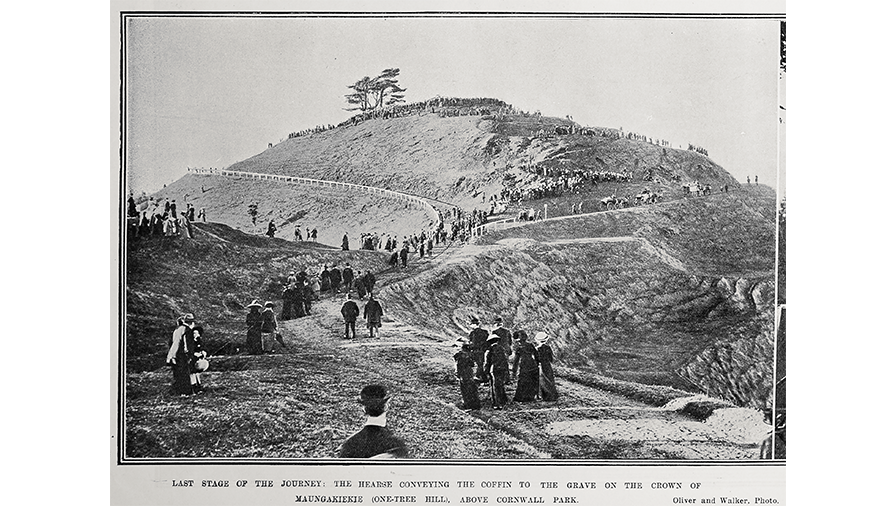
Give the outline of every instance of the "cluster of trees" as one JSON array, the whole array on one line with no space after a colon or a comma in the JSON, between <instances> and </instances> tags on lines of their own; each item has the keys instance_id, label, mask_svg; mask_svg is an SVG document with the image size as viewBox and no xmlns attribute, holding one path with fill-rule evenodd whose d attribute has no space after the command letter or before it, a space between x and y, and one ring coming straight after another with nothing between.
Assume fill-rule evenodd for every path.
<instances>
[{"instance_id":1,"label":"cluster of trees","mask_svg":"<svg viewBox=\"0 0 896 506\"><path fill-rule=\"evenodd\" d=\"M345 96L350 107L346 108L347 111L360 111L365 112L380 109L395 104L404 102L404 93L406 89L399 86L398 82L399 68L383 70L378 76L372 78L365 76L353 84L348 86L353 92Z\"/></svg>"}]
</instances>

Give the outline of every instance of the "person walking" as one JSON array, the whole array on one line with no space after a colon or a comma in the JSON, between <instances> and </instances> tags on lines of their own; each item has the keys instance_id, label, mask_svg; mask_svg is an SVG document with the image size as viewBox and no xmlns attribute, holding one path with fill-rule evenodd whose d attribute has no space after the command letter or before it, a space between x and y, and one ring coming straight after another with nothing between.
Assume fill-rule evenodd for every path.
<instances>
[{"instance_id":1,"label":"person walking","mask_svg":"<svg viewBox=\"0 0 896 506\"><path fill-rule=\"evenodd\" d=\"M513 400L521 402L530 402L535 400L539 391L539 367L536 349L534 345L528 341L527 333L523 330L514 331L513 337L517 344L512 365L512 373L515 378L519 372L517 386Z\"/></svg>"},{"instance_id":2,"label":"person walking","mask_svg":"<svg viewBox=\"0 0 896 506\"><path fill-rule=\"evenodd\" d=\"M274 237L277 230L277 228L273 220L270 220L268 226L266 234L268 237L272 238Z\"/></svg>"},{"instance_id":3,"label":"person walking","mask_svg":"<svg viewBox=\"0 0 896 506\"><path fill-rule=\"evenodd\" d=\"M196 363L200 359L204 359L206 355L201 346L200 332L193 333L196 326L194 315L189 313L178 319L177 326L172 335L172 341L165 361L172 368L173 378L172 390L176 394L185 396L200 392L201 388L198 384L198 376L194 376Z\"/></svg>"},{"instance_id":4,"label":"person walking","mask_svg":"<svg viewBox=\"0 0 896 506\"><path fill-rule=\"evenodd\" d=\"M331 278L328 266L324 265L322 270L319 276L320 282L320 292L321 296L330 290L331 286Z\"/></svg>"},{"instance_id":5,"label":"person walking","mask_svg":"<svg viewBox=\"0 0 896 506\"><path fill-rule=\"evenodd\" d=\"M375 287L376 278L374 274L372 274L370 270L367 270L366 274L361 278L365 286L366 291L369 293L373 293L374 285Z\"/></svg>"},{"instance_id":6,"label":"person walking","mask_svg":"<svg viewBox=\"0 0 896 506\"><path fill-rule=\"evenodd\" d=\"M470 322L471 330L468 337L475 362L477 366L476 371L476 376L477 380L484 383L487 379L484 373L483 365L484 361L484 354L486 349L486 345L489 335L487 331L481 328L479 317L472 317Z\"/></svg>"},{"instance_id":7,"label":"person walking","mask_svg":"<svg viewBox=\"0 0 896 506\"><path fill-rule=\"evenodd\" d=\"M369 338L379 338L379 329L382 324L382 318L384 311L380 302L374 298L373 293L369 293L369 298L364 307L363 314L369 330Z\"/></svg>"},{"instance_id":8,"label":"person walking","mask_svg":"<svg viewBox=\"0 0 896 506\"><path fill-rule=\"evenodd\" d=\"M539 380L539 393L542 401L556 401L558 397L552 365L553 359L553 352L548 342L550 337L544 332L538 332L535 337L535 346L538 360L541 372Z\"/></svg>"},{"instance_id":9,"label":"person walking","mask_svg":"<svg viewBox=\"0 0 896 506\"><path fill-rule=\"evenodd\" d=\"M496 334L492 334L488 337L487 346L484 357L484 368L489 382L492 404L493 409L497 410L502 408L508 401L507 395L505 389L505 385L509 371L507 356L506 352L500 342L500 336Z\"/></svg>"},{"instance_id":10,"label":"person walking","mask_svg":"<svg viewBox=\"0 0 896 506\"><path fill-rule=\"evenodd\" d=\"M345 267L342 271L342 281L346 288L347 292L351 290L353 286L354 276L354 272L351 267L347 262Z\"/></svg>"},{"instance_id":11,"label":"person walking","mask_svg":"<svg viewBox=\"0 0 896 506\"><path fill-rule=\"evenodd\" d=\"M247 349L249 354L262 354L262 327L263 319L260 310L262 306L256 299L246 307L250 310L246 317L247 333Z\"/></svg>"},{"instance_id":12,"label":"person walking","mask_svg":"<svg viewBox=\"0 0 896 506\"><path fill-rule=\"evenodd\" d=\"M393 434L386 426L386 410L389 399L384 385L366 385L361 391L358 402L363 406L367 419L362 429L345 441L342 446L338 455L339 458L377 459L388 458L405 458L409 456L409 451L403 439Z\"/></svg>"},{"instance_id":13,"label":"person walking","mask_svg":"<svg viewBox=\"0 0 896 506\"><path fill-rule=\"evenodd\" d=\"M481 402L478 391L478 383L475 378L475 373L476 361L474 360L473 351L468 340L462 337L458 342L461 344L460 350L455 353L453 357L456 363L456 377L459 379L462 402L460 408L466 410L477 410L481 409Z\"/></svg>"},{"instance_id":14,"label":"person walking","mask_svg":"<svg viewBox=\"0 0 896 506\"><path fill-rule=\"evenodd\" d=\"M262 351L266 353L273 351L273 343L275 339L278 328L277 320L273 310L274 305L272 301L267 301L261 313L262 319L262 325L261 329L262 333Z\"/></svg>"},{"instance_id":15,"label":"person walking","mask_svg":"<svg viewBox=\"0 0 896 506\"><path fill-rule=\"evenodd\" d=\"M346 294L345 301L341 308L341 313L343 317L345 326L345 332L344 339L356 339L356 320L360 313L360 311L357 305L351 298L351 294L350 292Z\"/></svg>"},{"instance_id":16,"label":"person walking","mask_svg":"<svg viewBox=\"0 0 896 506\"><path fill-rule=\"evenodd\" d=\"M330 270L330 279L331 289L333 290L334 296L338 296L342 282L342 271L334 264Z\"/></svg>"},{"instance_id":17,"label":"person walking","mask_svg":"<svg viewBox=\"0 0 896 506\"><path fill-rule=\"evenodd\" d=\"M342 250L344 251L348 251L349 249L349 241L347 233L343 235L342 244Z\"/></svg>"},{"instance_id":18,"label":"person walking","mask_svg":"<svg viewBox=\"0 0 896 506\"><path fill-rule=\"evenodd\" d=\"M495 326L493 333L498 334L501 338L501 343L505 348L506 353L510 356L513 351L512 346L512 339L511 332L507 329L503 327L503 320L501 316L496 316L493 322Z\"/></svg>"},{"instance_id":19,"label":"person walking","mask_svg":"<svg viewBox=\"0 0 896 506\"><path fill-rule=\"evenodd\" d=\"M399 257L401 261L402 267L402 268L406 268L407 266L408 258L408 254L409 252L407 244L405 243L399 252Z\"/></svg>"}]
</instances>

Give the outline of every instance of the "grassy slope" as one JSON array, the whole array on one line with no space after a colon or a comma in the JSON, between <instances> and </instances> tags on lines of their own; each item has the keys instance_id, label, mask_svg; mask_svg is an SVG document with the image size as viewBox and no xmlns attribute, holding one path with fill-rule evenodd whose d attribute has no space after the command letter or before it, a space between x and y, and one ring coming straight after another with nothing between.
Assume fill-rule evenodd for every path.
<instances>
[{"instance_id":1,"label":"grassy slope","mask_svg":"<svg viewBox=\"0 0 896 506\"><path fill-rule=\"evenodd\" d=\"M399 307L401 318L438 333L457 333L455 322L472 313L503 316L511 328L524 328L531 334L541 328L558 337L558 355L565 364L623 379L692 389L698 384L703 390L741 404L763 406L771 362L770 335L774 234L773 201L747 192L740 192L531 224L490 234L479 240L479 247L422 277L397 284L383 295L391 305ZM579 243L574 240L603 237L630 239Z\"/></svg>"},{"instance_id":2,"label":"grassy slope","mask_svg":"<svg viewBox=\"0 0 896 506\"><path fill-rule=\"evenodd\" d=\"M309 275L317 275L325 264L337 264L342 268L347 261L357 270L379 271L386 265L383 253L364 251L344 252L318 244L293 242L243 234L223 225L208 223L195 225L196 239L154 237L129 243L127 255L127 355L129 370L155 369L162 366L175 319L186 312L192 312L206 325L210 338L206 344L212 351L231 342L242 344L245 313L244 306L255 299L279 301L289 271L306 269Z\"/></svg>"},{"instance_id":3,"label":"grassy slope","mask_svg":"<svg viewBox=\"0 0 896 506\"><path fill-rule=\"evenodd\" d=\"M324 193L303 187L268 181L230 179L216 176L187 175L155 195L162 201L166 198L175 199L180 211L184 206L184 195L196 209L205 208L208 220L223 223L249 233L262 234L266 231L268 222L273 220L278 229L276 237L292 240L296 223L302 227L302 236L307 240L305 228L318 228L318 242L331 245L340 245L344 234L348 234L352 250L359 246L359 235L365 232L403 237L431 227L431 219L423 210L388 200L383 200L362 194ZM257 204L259 214L253 227L248 210L251 203Z\"/></svg>"},{"instance_id":4,"label":"grassy slope","mask_svg":"<svg viewBox=\"0 0 896 506\"><path fill-rule=\"evenodd\" d=\"M380 120L284 142L230 168L356 182L449 200L468 208L482 205L475 192L497 193L507 173L522 180L521 162L532 156L546 164L579 163L588 168L642 171L647 167L663 167L653 189L680 190L667 176L728 185L744 192L527 226L493 235L434 270L398 284L382 294L390 315L433 337L458 334L454 321L472 312L502 314L512 327L547 328L558 335L558 367L571 377L590 381L597 374L694 390L690 381L712 378L707 391L751 405L764 395L765 286L772 272L768 249L773 247L773 196L762 187L742 188L720 168L696 153L661 148L642 142L570 137L535 143L527 137L537 128L562 121L548 118L505 121L425 116ZM464 418L458 422L456 409L432 401L456 393L445 366L427 367L427 357L400 350L371 350L360 356L333 351L332 338L318 344L301 320L287 337L302 346L308 355L238 359L211 376L212 396L226 403L167 397L167 372L160 368L175 315L193 310L209 330L210 345L242 340L243 305L250 299L279 296L278 280L293 268L348 261L360 268L381 269L384 259L380 253L342 252L239 234L217 224L201 227L226 241L201 233L196 241L162 240L128 249L128 443L135 456L184 454L157 429L183 422L175 437L197 438L196 454L231 456L329 456L358 421L350 397L371 375L369 363L399 364L414 371L408 378L426 378L425 384L401 383L410 400L400 406L446 422L429 429L410 419L396 419L398 428L415 436L428 457L444 458L434 443L461 423L459 458L481 458L481 448L501 448L498 458L533 455L529 449ZM344 228L352 240L367 230L405 235L425 227L429 221L421 212L389 204L306 194L274 183L234 181L208 176L187 176L158 194L206 208L210 218L254 233L245 210L250 202L259 202L259 224L275 219L282 237L291 237L293 223L318 227L326 244L337 244ZM637 191L642 182L625 185L599 184L584 194L545 200L562 209L572 201ZM640 241L554 244L538 244L557 240L631 235ZM662 255L676 259L686 270L676 269ZM183 407L194 407L202 412L184 416ZM757 363L751 370L743 365L744 358ZM335 369L352 384L335 379ZM321 428L320 416L333 422ZM283 432L285 426L309 429Z\"/></svg>"}]
</instances>

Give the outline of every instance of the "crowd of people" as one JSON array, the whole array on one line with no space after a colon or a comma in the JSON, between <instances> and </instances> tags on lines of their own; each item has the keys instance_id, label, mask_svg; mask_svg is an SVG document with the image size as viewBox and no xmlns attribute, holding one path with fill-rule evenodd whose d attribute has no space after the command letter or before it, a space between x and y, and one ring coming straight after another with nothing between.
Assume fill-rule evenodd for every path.
<instances>
[{"instance_id":1,"label":"crowd of people","mask_svg":"<svg viewBox=\"0 0 896 506\"><path fill-rule=\"evenodd\" d=\"M707 150L701 147L690 144L688 146L688 150L690 151L694 151L708 157L709 156Z\"/></svg>"},{"instance_id":2,"label":"crowd of people","mask_svg":"<svg viewBox=\"0 0 896 506\"><path fill-rule=\"evenodd\" d=\"M518 330L512 333L503 326L502 318L496 317L494 327L490 332L483 328L479 317L473 317L470 322L471 330L467 337L459 339L456 343L460 348L454 355L456 376L459 380L461 401L458 406L465 410L481 410L480 386L487 386L492 409L500 410L510 402L506 387L515 383L513 402L532 402L538 399L549 402L558 401L558 395L553 370L553 354L547 333L538 332L531 343L525 330Z\"/></svg>"},{"instance_id":3,"label":"crowd of people","mask_svg":"<svg viewBox=\"0 0 896 506\"><path fill-rule=\"evenodd\" d=\"M197 210L189 201L185 208L179 212L176 200L166 198L163 204L152 197L144 198L138 203L133 195L129 195L126 201L126 230L128 238L135 238L155 236L161 236L170 237L183 235L189 238L194 237L192 223L198 221L206 222L206 213L204 207ZM144 210L139 211L138 206Z\"/></svg>"}]
</instances>

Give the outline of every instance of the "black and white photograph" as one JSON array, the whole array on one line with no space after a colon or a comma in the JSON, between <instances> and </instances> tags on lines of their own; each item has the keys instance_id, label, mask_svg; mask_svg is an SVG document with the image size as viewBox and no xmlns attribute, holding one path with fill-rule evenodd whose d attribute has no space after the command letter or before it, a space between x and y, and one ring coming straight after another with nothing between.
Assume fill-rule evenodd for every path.
<instances>
[{"instance_id":1,"label":"black and white photograph","mask_svg":"<svg viewBox=\"0 0 896 506\"><path fill-rule=\"evenodd\" d=\"M120 67L117 187L117 334L114 338L114 457L117 466L247 464L379 467L383 466L454 465L730 465L783 470L786 459L785 225L786 27L783 4L770 12L632 12L452 9L391 11L216 8L159 8L122 2L113 11L113 45Z\"/></svg>"},{"instance_id":2,"label":"black and white photograph","mask_svg":"<svg viewBox=\"0 0 896 506\"><path fill-rule=\"evenodd\" d=\"M287 459L382 458L489 461L563 459L733 460L784 459L784 407L774 394L785 385L783 329L776 331L785 299L783 166L785 22L780 16L626 16L458 13L442 14L124 12L121 17L122 54L121 291L121 459Z\"/></svg>"}]
</instances>

